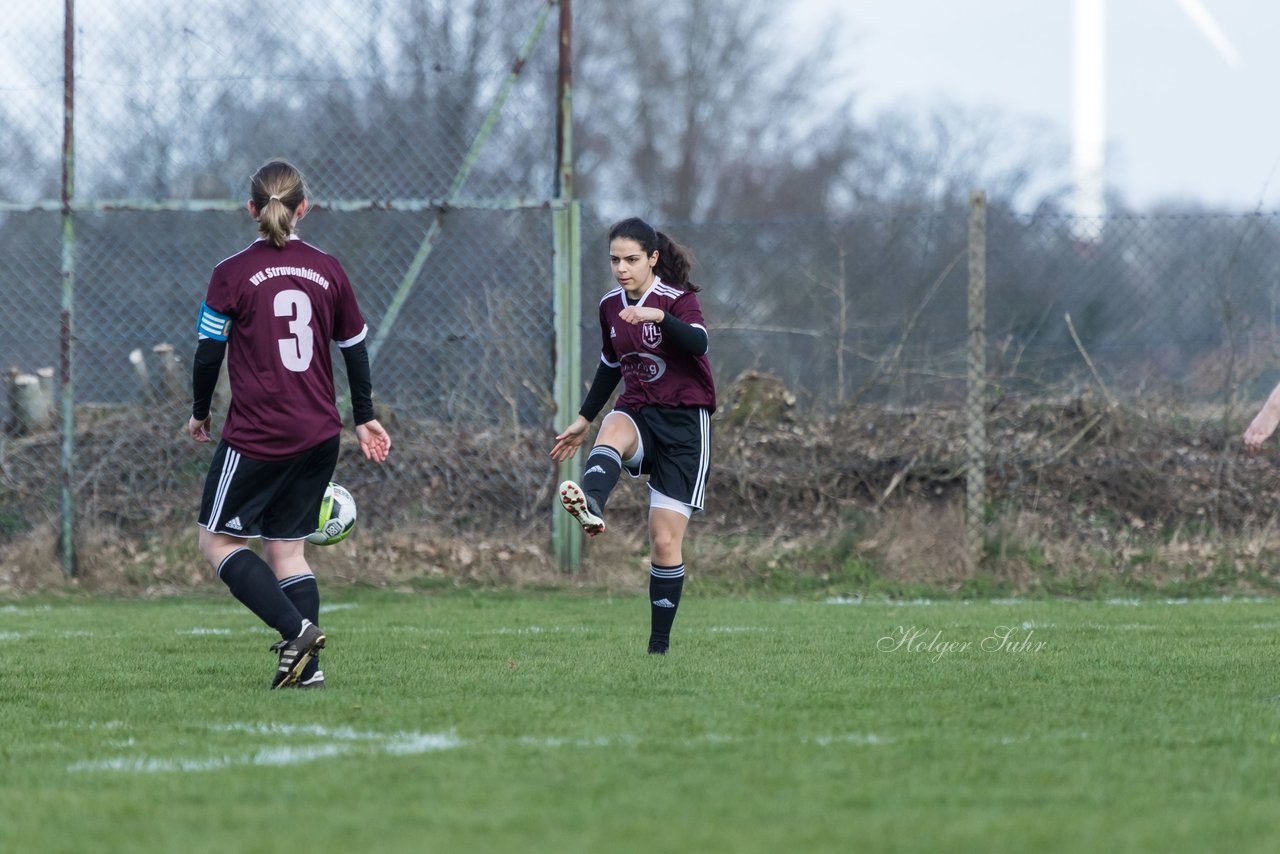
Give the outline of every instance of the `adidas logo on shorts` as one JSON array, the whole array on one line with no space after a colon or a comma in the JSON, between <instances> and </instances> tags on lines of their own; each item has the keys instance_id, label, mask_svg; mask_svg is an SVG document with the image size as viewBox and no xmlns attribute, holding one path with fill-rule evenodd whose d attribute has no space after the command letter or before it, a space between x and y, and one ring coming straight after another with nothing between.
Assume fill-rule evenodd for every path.
<instances>
[{"instance_id":1,"label":"adidas logo on shorts","mask_svg":"<svg viewBox=\"0 0 1280 854\"><path fill-rule=\"evenodd\" d=\"M238 516L237 516L225 523L225 527L232 530L238 531L242 530L242 524Z\"/></svg>"}]
</instances>

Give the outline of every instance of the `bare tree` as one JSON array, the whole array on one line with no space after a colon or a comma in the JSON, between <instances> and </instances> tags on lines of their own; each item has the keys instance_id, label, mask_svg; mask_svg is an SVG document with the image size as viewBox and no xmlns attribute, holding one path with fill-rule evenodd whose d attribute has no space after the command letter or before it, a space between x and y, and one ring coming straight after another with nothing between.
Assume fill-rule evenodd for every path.
<instances>
[{"instance_id":1,"label":"bare tree","mask_svg":"<svg viewBox=\"0 0 1280 854\"><path fill-rule=\"evenodd\" d=\"M848 103L827 98L833 67L833 42L828 40L801 57L781 45L779 4L764 0L602 0L580 6L575 31L575 96L577 161L580 192L616 211L645 212L664 222L818 212L826 202L826 183L854 158L856 136Z\"/></svg>"},{"instance_id":2,"label":"bare tree","mask_svg":"<svg viewBox=\"0 0 1280 854\"><path fill-rule=\"evenodd\" d=\"M41 163L34 140L4 108L0 106L0 149L6 153L0 164L0 199L16 200L36 197L42 193L49 195L55 191L57 173L54 165L47 161Z\"/></svg>"},{"instance_id":3,"label":"bare tree","mask_svg":"<svg viewBox=\"0 0 1280 854\"><path fill-rule=\"evenodd\" d=\"M965 202L971 189L982 188L989 198L1027 211L1064 198L1068 188L1066 169L1068 162L1065 140L1048 127L990 110L965 108L943 103L922 114L897 109L877 115L862 129L859 161L841 175L833 192L838 205L853 210L883 209L916 210Z\"/></svg>"}]
</instances>

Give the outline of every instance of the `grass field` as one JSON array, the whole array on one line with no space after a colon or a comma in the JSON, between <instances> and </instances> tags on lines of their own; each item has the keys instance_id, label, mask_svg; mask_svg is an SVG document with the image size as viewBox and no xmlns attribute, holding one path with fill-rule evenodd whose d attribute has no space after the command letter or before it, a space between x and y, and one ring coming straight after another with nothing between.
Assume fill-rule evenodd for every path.
<instances>
[{"instance_id":1,"label":"grass field","mask_svg":"<svg viewBox=\"0 0 1280 854\"><path fill-rule=\"evenodd\" d=\"M0 603L0 851L365 852L416 851L1274 851L1280 790L1280 673L1275 666L1280 602L855 602L703 597L693 582L686 593L668 657L646 656L647 605L643 599L549 594L456 593L426 596L353 591L330 596L322 621L331 638L322 660L329 685L322 692L268 691L272 636L225 594L163 600L37 599Z\"/></svg>"}]
</instances>

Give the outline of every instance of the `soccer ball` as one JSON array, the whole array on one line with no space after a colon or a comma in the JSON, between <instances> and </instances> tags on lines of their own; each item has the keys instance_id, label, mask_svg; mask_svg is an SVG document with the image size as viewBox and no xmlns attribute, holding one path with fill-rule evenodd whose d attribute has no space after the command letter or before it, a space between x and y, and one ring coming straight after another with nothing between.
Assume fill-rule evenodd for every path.
<instances>
[{"instance_id":1,"label":"soccer ball","mask_svg":"<svg viewBox=\"0 0 1280 854\"><path fill-rule=\"evenodd\" d=\"M306 537L306 541L314 544L326 546L335 544L347 537L355 527L357 511L354 499L348 490L338 484L330 482L321 503L317 530Z\"/></svg>"}]
</instances>

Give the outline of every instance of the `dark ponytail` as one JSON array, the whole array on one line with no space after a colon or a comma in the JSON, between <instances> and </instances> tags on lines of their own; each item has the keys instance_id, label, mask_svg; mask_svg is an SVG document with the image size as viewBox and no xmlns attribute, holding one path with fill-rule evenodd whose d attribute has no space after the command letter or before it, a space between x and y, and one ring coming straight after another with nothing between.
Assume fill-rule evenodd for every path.
<instances>
[{"instance_id":1,"label":"dark ponytail","mask_svg":"<svg viewBox=\"0 0 1280 854\"><path fill-rule=\"evenodd\" d=\"M656 250L659 254L654 273L666 284L696 293L700 288L689 281L690 272L695 262L691 252L662 232L656 230L642 219L633 217L615 223L609 230L609 241L620 238L633 240L639 244L646 255L651 255Z\"/></svg>"}]
</instances>

